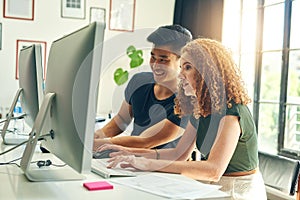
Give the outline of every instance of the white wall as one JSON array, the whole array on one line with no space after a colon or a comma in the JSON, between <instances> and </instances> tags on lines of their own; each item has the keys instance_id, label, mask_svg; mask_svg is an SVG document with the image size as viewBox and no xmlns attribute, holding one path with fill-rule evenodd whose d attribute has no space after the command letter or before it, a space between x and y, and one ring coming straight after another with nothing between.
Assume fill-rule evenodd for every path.
<instances>
[{"instance_id":1,"label":"white wall","mask_svg":"<svg viewBox=\"0 0 300 200\"><path fill-rule=\"evenodd\" d=\"M85 19L81 19L61 18L61 0L37 0L35 3L34 21L22 20L3 18L3 14L0 15L0 21L2 24L2 48L0 52L0 108L5 109L9 107L18 87L18 82L15 78L16 58L16 40L34 40L47 42L47 53L48 53L52 42L62 36L88 24L89 22L89 13L90 7L100 7L106 9L106 22L108 22L110 0L86 0L86 14ZM146 35L160 25L172 24L173 20L174 8L175 0L136 0L135 19L135 31L126 33L118 31L112 31L108 30L108 23L105 35L103 58L107 64L104 68L102 75L100 92L101 100L100 112L106 113L112 110L112 104L110 103L115 92L114 91L122 88L118 88L113 81L113 72L116 67L125 67L128 63L128 59L124 54L127 46L132 44L140 48L146 49L150 47L145 41ZM0 3L0 10L3 11L3 0ZM148 56L146 56L144 64L148 63ZM105 49L106 43L108 47ZM132 40L127 38L134 38Z\"/></svg>"}]
</instances>

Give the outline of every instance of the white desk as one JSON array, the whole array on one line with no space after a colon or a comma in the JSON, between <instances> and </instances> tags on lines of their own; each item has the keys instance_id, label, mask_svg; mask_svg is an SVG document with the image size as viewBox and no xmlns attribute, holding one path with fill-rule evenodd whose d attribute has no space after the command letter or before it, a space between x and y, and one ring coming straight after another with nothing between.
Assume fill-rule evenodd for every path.
<instances>
[{"instance_id":1,"label":"white desk","mask_svg":"<svg viewBox=\"0 0 300 200\"><path fill-rule=\"evenodd\" d=\"M132 199L133 200L139 199L146 200L160 200L165 198L124 186L112 183L114 185L114 189L110 190L89 191L82 186L84 182L98 181L103 179L99 176L91 172L92 173L85 174L86 178L85 180L76 181L42 182L29 182L24 175L21 169L15 165L2 165L0 168L0 180L1 184L0 189L0 200L31 200L35 199L40 200L40 199L47 200L53 199L57 200L80 199L91 200L95 199L110 200L117 200L121 199L128 200ZM24 147L20 147L4 155L0 156L0 162L6 162L21 157ZM3 145L2 140L1 139L0 149L1 153L5 149L12 147ZM231 199L229 198L217 198L213 197L212 199ZM37 151L36 156L43 154ZM110 179L104 179L107 181Z\"/></svg>"}]
</instances>

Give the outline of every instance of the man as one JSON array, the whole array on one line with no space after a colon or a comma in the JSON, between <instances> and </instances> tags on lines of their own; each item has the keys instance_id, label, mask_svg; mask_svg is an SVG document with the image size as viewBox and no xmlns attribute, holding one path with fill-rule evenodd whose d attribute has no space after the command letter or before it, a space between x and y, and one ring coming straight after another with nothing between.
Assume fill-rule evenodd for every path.
<instances>
[{"instance_id":1,"label":"man","mask_svg":"<svg viewBox=\"0 0 300 200\"><path fill-rule=\"evenodd\" d=\"M127 85L125 92L125 98L118 113L102 128L97 130L95 133L93 150L96 151L102 144L111 143L128 147L145 148L171 148L176 146L179 138L183 132L186 125L186 120L180 118L174 114L174 102L175 94L177 90L179 67L180 51L183 46L192 39L191 32L179 25L161 26L148 36L147 40L153 44L151 54L150 65L152 72L142 72L134 75ZM125 130L133 119L133 130L130 136L122 136L116 137Z\"/></svg>"}]
</instances>

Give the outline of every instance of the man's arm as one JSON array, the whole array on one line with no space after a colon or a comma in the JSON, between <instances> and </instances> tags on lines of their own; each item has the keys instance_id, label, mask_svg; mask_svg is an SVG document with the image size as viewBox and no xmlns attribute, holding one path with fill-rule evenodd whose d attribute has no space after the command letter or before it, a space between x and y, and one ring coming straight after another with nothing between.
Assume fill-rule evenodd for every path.
<instances>
[{"instance_id":1,"label":"man's arm","mask_svg":"<svg viewBox=\"0 0 300 200\"><path fill-rule=\"evenodd\" d=\"M98 139L97 141L98 147L102 145L102 144L109 143L115 144L127 147L146 148L152 148L169 142L181 136L184 131L185 130L173 123L167 119L164 120L154 125L147 129L139 136L121 136L108 139Z\"/></svg>"},{"instance_id":2,"label":"man's arm","mask_svg":"<svg viewBox=\"0 0 300 200\"><path fill-rule=\"evenodd\" d=\"M132 120L132 109L130 105L124 100L122 103L122 104L119 111L116 116L113 117L110 122L109 122L103 127L95 132L94 139L100 139L108 137L113 137L120 134L121 133L125 130Z\"/></svg>"}]
</instances>

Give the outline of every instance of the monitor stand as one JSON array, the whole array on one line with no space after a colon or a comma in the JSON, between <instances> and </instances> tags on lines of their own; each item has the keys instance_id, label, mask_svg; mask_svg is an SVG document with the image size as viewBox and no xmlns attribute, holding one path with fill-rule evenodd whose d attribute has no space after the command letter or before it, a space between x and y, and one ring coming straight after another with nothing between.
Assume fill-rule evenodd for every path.
<instances>
[{"instance_id":1,"label":"monitor stand","mask_svg":"<svg viewBox=\"0 0 300 200\"><path fill-rule=\"evenodd\" d=\"M74 170L70 168L66 169L45 169L47 170L41 169L28 170L25 175L30 181L39 182L58 181L80 180L82 180L86 178L86 177L78 173Z\"/></svg>"},{"instance_id":2,"label":"monitor stand","mask_svg":"<svg viewBox=\"0 0 300 200\"><path fill-rule=\"evenodd\" d=\"M37 143L40 137L42 137L41 132L47 115L51 106L53 98L55 97L55 92L46 94L39 111L32 129L30 135L29 141L26 146L21 160L20 166L28 180L37 182L54 181L80 180L85 179L85 176L77 172L70 167L66 165L63 169L59 168L52 169L50 168L34 168L30 165L32 161L32 158L36 148Z\"/></svg>"},{"instance_id":3,"label":"monitor stand","mask_svg":"<svg viewBox=\"0 0 300 200\"><path fill-rule=\"evenodd\" d=\"M19 88L17 91L15 96L11 105L8 113L6 118L3 122L5 121L1 134L2 140L5 145L17 145L22 143L28 140L29 136L23 135L18 135L14 133L10 133L9 134L8 129L11 119L13 119L13 112L19 98L23 90L22 88Z\"/></svg>"}]
</instances>

